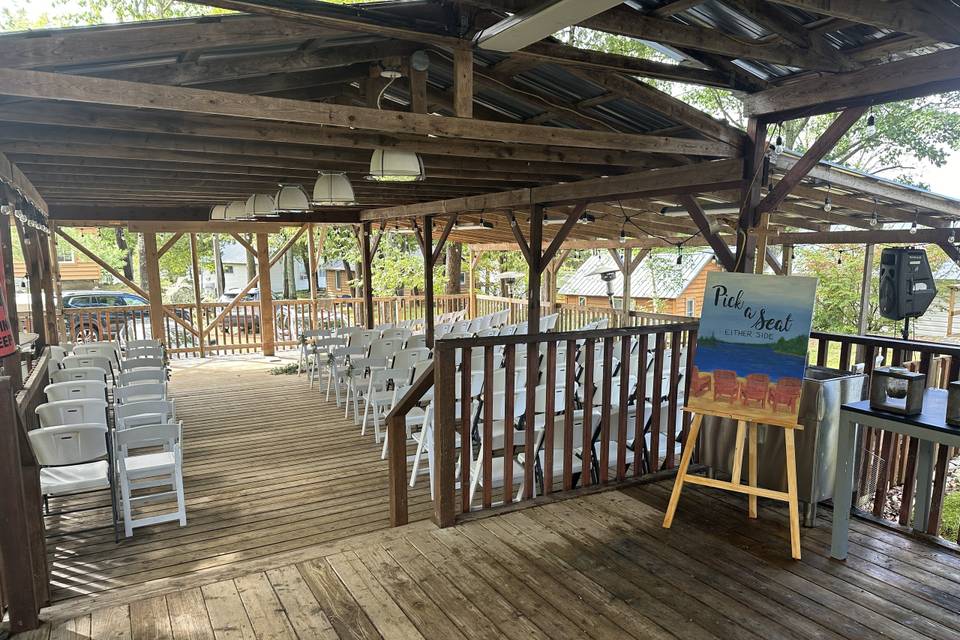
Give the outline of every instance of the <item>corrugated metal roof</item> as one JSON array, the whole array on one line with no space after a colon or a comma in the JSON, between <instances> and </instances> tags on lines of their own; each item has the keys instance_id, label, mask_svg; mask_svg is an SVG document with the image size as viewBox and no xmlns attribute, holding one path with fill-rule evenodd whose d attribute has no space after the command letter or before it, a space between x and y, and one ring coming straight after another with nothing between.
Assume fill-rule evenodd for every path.
<instances>
[{"instance_id":1,"label":"corrugated metal roof","mask_svg":"<svg viewBox=\"0 0 960 640\"><path fill-rule=\"evenodd\" d=\"M642 260L631 278L631 297L636 298L667 299L675 299L681 296L697 276L714 258L713 253L705 250L683 255L682 265L677 265L673 254L650 254ZM623 288L623 277L609 253L602 253L590 257L567 279L559 289L559 294L579 296L607 296L607 285L598 274L600 270L617 272L612 284L616 296L621 296Z\"/></svg>"}]
</instances>

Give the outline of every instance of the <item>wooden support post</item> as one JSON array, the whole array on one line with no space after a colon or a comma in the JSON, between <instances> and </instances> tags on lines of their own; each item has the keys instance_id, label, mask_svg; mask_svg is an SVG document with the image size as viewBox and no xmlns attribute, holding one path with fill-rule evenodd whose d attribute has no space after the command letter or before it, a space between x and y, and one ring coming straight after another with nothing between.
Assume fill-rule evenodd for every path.
<instances>
[{"instance_id":1,"label":"wooden support post","mask_svg":"<svg viewBox=\"0 0 960 640\"><path fill-rule=\"evenodd\" d=\"M754 230L759 222L758 212L761 199L761 189L765 172L764 168L765 162L767 125L759 120L754 118L749 120L747 129L748 141L744 160L744 177L746 184L743 193L737 227L737 252L733 271L748 272L754 267L756 239Z\"/></svg>"},{"instance_id":2,"label":"wooden support post","mask_svg":"<svg viewBox=\"0 0 960 640\"><path fill-rule=\"evenodd\" d=\"M632 305L632 285L631 278L633 270L633 249L628 247L624 249L622 277L623 279L623 290L622 294L623 298L621 313L622 311L623 321L622 326L626 326L630 323L628 320Z\"/></svg>"},{"instance_id":3,"label":"wooden support post","mask_svg":"<svg viewBox=\"0 0 960 640\"><path fill-rule=\"evenodd\" d=\"M455 351L451 349L439 349L435 351L434 368L435 426L433 430L433 447L432 454L437 465L434 501L434 523L441 528L452 526L455 522L456 497L455 493L456 477L455 469L456 399L455 389L458 379L455 360ZM468 487L462 487L462 491L468 491Z\"/></svg>"},{"instance_id":4,"label":"wooden support post","mask_svg":"<svg viewBox=\"0 0 960 640\"><path fill-rule=\"evenodd\" d=\"M476 267L480 257L483 252L469 248L468 275L468 309L469 317L472 319L477 317L476 282Z\"/></svg>"},{"instance_id":5,"label":"wooden support post","mask_svg":"<svg viewBox=\"0 0 960 640\"><path fill-rule=\"evenodd\" d=\"M30 315L32 332L38 335L36 346L41 350L46 344L46 333L44 325L43 302L41 283L42 277L37 243L36 232L24 226L22 222L17 219L16 226L28 282L31 301L31 311Z\"/></svg>"},{"instance_id":6,"label":"wooden support post","mask_svg":"<svg viewBox=\"0 0 960 640\"><path fill-rule=\"evenodd\" d=\"M144 242L144 259L146 263L147 277L147 290L150 307L151 330L153 339L158 340L166 344L166 335L162 296L162 290L159 271L159 257L156 234L152 232L145 232L143 236Z\"/></svg>"},{"instance_id":7,"label":"wooden support post","mask_svg":"<svg viewBox=\"0 0 960 640\"><path fill-rule=\"evenodd\" d=\"M4 286L7 305L7 315L13 337L16 341L20 330L16 302L16 289L13 271L13 250L11 224L11 218L0 217L0 257L3 261L5 280L0 286ZM16 391L22 388L23 383L20 353L17 351L1 360L4 374L10 376L12 388Z\"/></svg>"},{"instance_id":8,"label":"wooden support post","mask_svg":"<svg viewBox=\"0 0 960 640\"><path fill-rule=\"evenodd\" d=\"M310 308L310 319L309 326L311 330L317 329L317 275L318 269L315 236L315 227L311 222L307 226L308 242L308 260L309 282Z\"/></svg>"},{"instance_id":9,"label":"wooden support post","mask_svg":"<svg viewBox=\"0 0 960 640\"><path fill-rule=\"evenodd\" d=\"M422 221L422 238L421 247L424 264L424 328L426 345L432 348L434 341L434 294L432 248L432 216L423 216Z\"/></svg>"},{"instance_id":10,"label":"wooden support post","mask_svg":"<svg viewBox=\"0 0 960 640\"><path fill-rule=\"evenodd\" d=\"M782 257L781 264L784 277L787 276L792 275L792 271L794 255L794 249L793 245L785 245L782 246Z\"/></svg>"},{"instance_id":11,"label":"wooden support post","mask_svg":"<svg viewBox=\"0 0 960 640\"><path fill-rule=\"evenodd\" d=\"M468 118L473 118L473 53L471 48L454 48L454 112L457 117Z\"/></svg>"},{"instance_id":12,"label":"wooden support post","mask_svg":"<svg viewBox=\"0 0 960 640\"><path fill-rule=\"evenodd\" d=\"M60 273L57 240L56 224L52 219L49 223L50 232L49 239L49 247L51 274L51 279L53 287L53 308L54 320L57 332L61 337L62 341L69 342L69 336L67 335L62 312L62 283Z\"/></svg>"},{"instance_id":13,"label":"wooden support post","mask_svg":"<svg viewBox=\"0 0 960 640\"><path fill-rule=\"evenodd\" d=\"M543 206L534 204L531 208L529 240L528 247L528 312L527 316L528 332L532 334L539 333L541 276L542 272L541 263L543 252L542 244L543 230Z\"/></svg>"},{"instance_id":14,"label":"wooden support post","mask_svg":"<svg viewBox=\"0 0 960 640\"><path fill-rule=\"evenodd\" d=\"M257 260L259 280L260 306L260 327L263 356L275 356L274 315L270 269L272 265L269 253L269 236L265 233L256 233Z\"/></svg>"},{"instance_id":15,"label":"wooden support post","mask_svg":"<svg viewBox=\"0 0 960 640\"><path fill-rule=\"evenodd\" d=\"M39 550L32 548L36 537L31 535L29 520L42 517L28 508L25 481L29 477L23 474L20 425L13 390L13 382L10 377L1 377L0 382L0 476L4 489L0 493L0 554L3 558L3 572L9 579L3 584L10 617L10 630L14 634L39 627L39 612L44 603L36 590L33 557L35 553L46 553L43 549ZM9 226L4 218L3 225Z\"/></svg>"},{"instance_id":16,"label":"wooden support post","mask_svg":"<svg viewBox=\"0 0 960 640\"><path fill-rule=\"evenodd\" d=\"M60 332L58 325L54 289L53 272L55 256L51 256L50 243L48 238L37 232L37 241L42 267L42 276L41 287L43 291L45 315L45 321L47 340L48 344L58 345L60 341ZM50 237L54 237L51 232Z\"/></svg>"},{"instance_id":17,"label":"wooden support post","mask_svg":"<svg viewBox=\"0 0 960 640\"><path fill-rule=\"evenodd\" d=\"M372 329L374 325L373 301L372 288L372 268L373 254L371 250L371 222L366 222L361 225L362 281L365 325L367 329Z\"/></svg>"},{"instance_id":18,"label":"wooden support post","mask_svg":"<svg viewBox=\"0 0 960 640\"><path fill-rule=\"evenodd\" d=\"M205 357L205 350L204 337L202 297L200 280L199 255L196 233L190 233L191 268L195 301L195 312L194 325L198 333L198 344L200 357Z\"/></svg>"},{"instance_id":19,"label":"wooden support post","mask_svg":"<svg viewBox=\"0 0 960 640\"><path fill-rule=\"evenodd\" d=\"M754 270L754 274L763 274L765 268L767 255L769 222L769 213L762 213L760 216L760 221L756 229L756 250Z\"/></svg>"}]
</instances>

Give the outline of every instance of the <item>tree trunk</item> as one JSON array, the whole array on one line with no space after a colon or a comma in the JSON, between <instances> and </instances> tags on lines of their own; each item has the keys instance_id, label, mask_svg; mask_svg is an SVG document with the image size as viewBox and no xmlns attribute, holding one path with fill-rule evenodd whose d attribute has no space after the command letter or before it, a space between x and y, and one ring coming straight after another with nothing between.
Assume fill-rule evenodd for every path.
<instances>
[{"instance_id":1,"label":"tree trunk","mask_svg":"<svg viewBox=\"0 0 960 640\"><path fill-rule=\"evenodd\" d=\"M223 295L225 286L225 277L220 246L219 234L213 234L212 239L212 248L214 256L215 276L215 291L218 299Z\"/></svg>"},{"instance_id":2,"label":"tree trunk","mask_svg":"<svg viewBox=\"0 0 960 640\"><path fill-rule=\"evenodd\" d=\"M132 249L128 244L125 235L125 230L121 227L115 228L115 235L117 248L124 253L124 261L122 269L124 275L129 281L134 279L132 260Z\"/></svg>"},{"instance_id":3,"label":"tree trunk","mask_svg":"<svg viewBox=\"0 0 960 640\"><path fill-rule=\"evenodd\" d=\"M256 259L255 255L248 251L246 253L246 261L247 281L252 280L257 275L256 264ZM254 240L253 234L246 234L246 239L248 243L252 244Z\"/></svg>"},{"instance_id":4,"label":"tree trunk","mask_svg":"<svg viewBox=\"0 0 960 640\"><path fill-rule=\"evenodd\" d=\"M506 282L503 278L499 278L500 288L500 297L509 297L509 291ZM501 254L499 258L500 268L499 270L501 274L504 270L505 264L505 257Z\"/></svg>"},{"instance_id":5,"label":"tree trunk","mask_svg":"<svg viewBox=\"0 0 960 640\"><path fill-rule=\"evenodd\" d=\"M283 293L284 299L292 299L296 297L296 285L294 271L294 254L292 249L285 252L283 262L284 266L283 289Z\"/></svg>"},{"instance_id":6,"label":"tree trunk","mask_svg":"<svg viewBox=\"0 0 960 640\"><path fill-rule=\"evenodd\" d=\"M354 282L354 273L350 261L344 261L346 283L349 288L351 292L351 297L358 297L356 293L356 288Z\"/></svg>"},{"instance_id":7,"label":"tree trunk","mask_svg":"<svg viewBox=\"0 0 960 640\"><path fill-rule=\"evenodd\" d=\"M138 236L139 280L138 284L144 289L148 289L148 284L147 267L145 255L144 237L141 232Z\"/></svg>"},{"instance_id":8,"label":"tree trunk","mask_svg":"<svg viewBox=\"0 0 960 640\"><path fill-rule=\"evenodd\" d=\"M445 289L445 293L449 295L456 295L461 293L461 287L460 283L462 267L462 245L459 243L447 242L446 247L446 272L447 280Z\"/></svg>"}]
</instances>

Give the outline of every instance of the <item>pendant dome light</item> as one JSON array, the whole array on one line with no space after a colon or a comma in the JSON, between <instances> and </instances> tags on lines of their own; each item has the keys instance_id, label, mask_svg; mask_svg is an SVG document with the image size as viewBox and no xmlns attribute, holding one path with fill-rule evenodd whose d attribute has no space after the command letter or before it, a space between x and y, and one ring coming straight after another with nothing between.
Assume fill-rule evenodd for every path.
<instances>
[{"instance_id":1,"label":"pendant dome light","mask_svg":"<svg viewBox=\"0 0 960 640\"><path fill-rule=\"evenodd\" d=\"M273 195L260 193L252 195L247 199L245 206L245 215L250 218L265 217L276 217L275 209L276 207Z\"/></svg>"},{"instance_id":2,"label":"pendant dome light","mask_svg":"<svg viewBox=\"0 0 960 640\"><path fill-rule=\"evenodd\" d=\"M394 149L376 148L372 154L369 173L367 177L368 180L385 182L406 182L419 181L425 178L424 166L422 160L418 154L414 152Z\"/></svg>"},{"instance_id":3,"label":"pendant dome light","mask_svg":"<svg viewBox=\"0 0 960 640\"><path fill-rule=\"evenodd\" d=\"M279 214L284 213L302 213L310 210L311 208L309 199L304 189L300 184L280 184L280 188L275 197L275 213Z\"/></svg>"},{"instance_id":4,"label":"pendant dome light","mask_svg":"<svg viewBox=\"0 0 960 640\"><path fill-rule=\"evenodd\" d=\"M344 173L326 172L320 172L314 187L312 202L315 206L347 206L357 204L351 183Z\"/></svg>"},{"instance_id":5,"label":"pendant dome light","mask_svg":"<svg viewBox=\"0 0 960 640\"><path fill-rule=\"evenodd\" d=\"M246 218L246 204L244 200L230 201L225 207L224 216L225 220L234 220Z\"/></svg>"},{"instance_id":6,"label":"pendant dome light","mask_svg":"<svg viewBox=\"0 0 960 640\"><path fill-rule=\"evenodd\" d=\"M214 205L211 209L209 217L210 220L226 220L226 213L228 205L224 204L220 204L218 205Z\"/></svg>"}]
</instances>

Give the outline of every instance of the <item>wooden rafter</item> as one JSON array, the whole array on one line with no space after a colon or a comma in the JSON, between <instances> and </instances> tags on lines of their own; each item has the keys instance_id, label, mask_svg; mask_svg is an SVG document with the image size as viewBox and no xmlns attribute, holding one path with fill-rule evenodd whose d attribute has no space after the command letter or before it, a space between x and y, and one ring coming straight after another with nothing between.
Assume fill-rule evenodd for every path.
<instances>
[{"instance_id":1,"label":"wooden rafter","mask_svg":"<svg viewBox=\"0 0 960 640\"><path fill-rule=\"evenodd\" d=\"M437 241L432 253L431 260L431 265L436 265L440 258L446 242L458 218L458 214L454 213L449 217Z\"/></svg>"},{"instance_id":2,"label":"wooden rafter","mask_svg":"<svg viewBox=\"0 0 960 640\"><path fill-rule=\"evenodd\" d=\"M256 251L255 247L238 233L230 232L229 235L239 244L251 255L256 255Z\"/></svg>"},{"instance_id":3,"label":"wooden rafter","mask_svg":"<svg viewBox=\"0 0 960 640\"><path fill-rule=\"evenodd\" d=\"M162 257L163 255L177 243L184 234L181 232L175 232L158 250L158 258Z\"/></svg>"},{"instance_id":4,"label":"wooden rafter","mask_svg":"<svg viewBox=\"0 0 960 640\"><path fill-rule=\"evenodd\" d=\"M758 208L761 213L775 210L786 198L794 187L833 149L836 144L860 118L866 111L866 107L853 107L840 113L837 117L794 165L788 171L760 203Z\"/></svg>"},{"instance_id":5,"label":"wooden rafter","mask_svg":"<svg viewBox=\"0 0 960 640\"><path fill-rule=\"evenodd\" d=\"M516 241L518 247L528 264L532 264L530 247L525 239L514 214L512 211L508 211L507 216L510 228Z\"/></svg>"},{"instance_id":6,"label":"wooden rafter","mask_svg":"<svg viewBox=\"0 0 960 640\"><path fill-rule=\"evenodd\" d=\"M702 236L712 248L718 260L727 271L734 271L735 257L727 245L711 228L710 223L704 210L693 195L684 195L679 198L699 229Z\"/></svg>"},{"instance_id":7,"label":"wooden rafter","mask_svg":"<svg viewBox=\"0 0 960 640\"><path fill-rule=\"evenodd\" d=\"M541 270L547 266L559 252L563 243L579 220L584 211L587 207L587 203L581 203L571 209L567 218L552 240L549 245L544 251L540 262Z\"/></svg>"}]
</instances>

